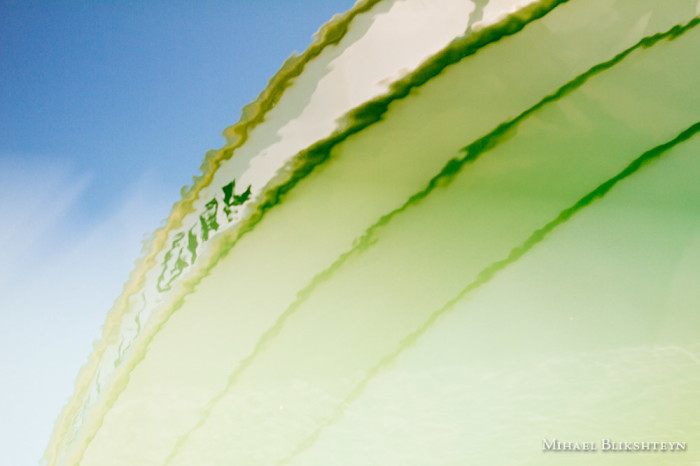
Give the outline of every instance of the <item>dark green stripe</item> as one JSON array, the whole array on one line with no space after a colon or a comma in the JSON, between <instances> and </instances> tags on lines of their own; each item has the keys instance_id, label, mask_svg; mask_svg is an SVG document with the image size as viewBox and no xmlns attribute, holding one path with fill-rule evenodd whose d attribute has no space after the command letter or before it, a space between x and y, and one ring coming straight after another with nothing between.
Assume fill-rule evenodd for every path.
<instances>
[{"instance_id":1,"label":"dark green stripe","mask_svg":"<svg viewBox=\"0 0 700 466\"><path fill-rule=\"evenodd\" d=\"M635 50L639 48L648 48L663 39L674 39L700 23L700 18L695 18L685 25L678 25L665 32L643 38L634 45L607 61L592 67L511 120L501 124L492 131L462 149L466 154L463 158L450 160L441 171L430 180L425 188L412 196L400 207L386 214L366 230L362 236L355 240L353 247L339 256L331 265L313 277L309 284L298 293L296 299L280 316L275 323L262 334L252 352L240 362L230 375L226 387L207 403L204 414L194 426L179 439L176 445L167 458L166 465L170 462L192 433L205 424L213 408L236 382L240 376L269 345L283 329L286 323L319 285L330 278L347 260L350 256L364 250L374 242L373 237L376 231L390 222L392 218L429 195L436 187L448 184L468 162L474 161L480 155L505 140L506 133L517 126L522 121L549 103L560 99L582 85L590 78L614 66Z\"/></svg>"},{"instance_id":2,"label":"dark green stripe","mask_svg":"<svg viewBox=\"0 0 700 466\"><path fill-rule=\"evenodd\" d=\"M488 282L501 271L515 262L539 243L554 229L567 221L575 214L591 204L597 199L604 197L617 183L633 174L675 146L689 139L700 131L700 122L697 122L673 139L642 154L615 176L607 180L570 207L564 210L554 219L541 228L532 233L530 237L520 245L512 249L507 258L493 263L481 271L475 280L470 283L442 307L431 314L424 324L401 341L395 351L385 356L372 368L368 371L367 375L321 424L313 433L302 442L292 454L277 464L283 464L287 463L300 453L313 445L324 429L342 418L347 406L359 398L370 381L379 375L383 369L394 363L401 353L412 346L444 315L468 294Z\"/></svg>"},{"instance_id":3,"label":"dark green stripe","mask_svg":"<svg viewBox=\"0 0 700 466\"><path fill-rule=\"evenodd\" d=\"M559 5L569 0L545 0L529 6L495 24L457 40L429 59L419 68L408 76L392 84L390 93L367 103L350 112L346 118L346 129L313 145L298 154L291 170L292 174L290 179L267 192L256 213L251 216L246 226L241 229L241 235L254 228L268 210L281 203L285 195L318 166L329 159L333 148L350 137L382 119L392 102L405 98L413 89L421 86L450 66L475 53L484 47L501 39L519 32L528 24L541 18Z\"/></svg>"}]
</instances>

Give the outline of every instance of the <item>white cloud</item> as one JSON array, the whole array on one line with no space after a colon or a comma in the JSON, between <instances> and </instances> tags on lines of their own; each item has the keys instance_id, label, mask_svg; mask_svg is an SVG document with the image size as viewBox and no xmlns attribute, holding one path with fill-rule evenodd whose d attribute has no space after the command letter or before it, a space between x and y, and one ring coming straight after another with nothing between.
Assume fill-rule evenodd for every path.
<instances>
[{"instance_id":1,"label":"white cloud","mask_svg":"<svg viewBox=\"0 0 700 466\"><path fill-rule=\"evenodd\" d=\"M91 177L69 166L45 159L21 159L0 158L0 256L0 365L3 382L0 386L0 437L8 447L3 449L3 462L10 464L36 464L48 442L54 421L73 390L75 377L92 349L92 342L99 337L105 316L122 289L141 250L144 234L152 232L167 214L173 199L158 184L156 176L146 174L121 193L115 209L102 217L100 221L81 220L79 225L71 214L88 188Z\"/></svg>"}]
</instances>

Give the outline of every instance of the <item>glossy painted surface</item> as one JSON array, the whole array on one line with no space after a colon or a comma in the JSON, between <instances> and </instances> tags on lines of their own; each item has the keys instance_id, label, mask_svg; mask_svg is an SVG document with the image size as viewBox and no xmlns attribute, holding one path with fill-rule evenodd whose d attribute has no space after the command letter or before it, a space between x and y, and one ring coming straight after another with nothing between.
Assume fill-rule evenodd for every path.
<instances>
[{"instance_id":1,"label":"glossy painted surface","mask_svg":"<svg viewBox=\"0 0 700 466\"><path fill-rule=\"evenodd\" d=\"M48 456L50 464L592 464L659 464L660 459L684 465L700 460L692 445L700 426L696 400L700 378L700 353L697 280L700 273L700 159L699 26L695 1L524 1L508 15L507 2L444 1L443 8L409 0L359 3L352 12L329 27L317 54L303 55L299 72L277 88L237 128L228 146L209 156L211 168L176 207L107 323L105 340L82 375L82 389L67 409ZM417 18L432 18L421 41L431 46L376 73L357 78L345 62L360 52L365 68L402 50L400 43L382 47L381 35ZM617 442L674 442L672 451L602 451ZM556 440L578 444L594 441L597 451L543 451ZM344 95L329 106L327 96Z\"/></svg>"}]
</instances>

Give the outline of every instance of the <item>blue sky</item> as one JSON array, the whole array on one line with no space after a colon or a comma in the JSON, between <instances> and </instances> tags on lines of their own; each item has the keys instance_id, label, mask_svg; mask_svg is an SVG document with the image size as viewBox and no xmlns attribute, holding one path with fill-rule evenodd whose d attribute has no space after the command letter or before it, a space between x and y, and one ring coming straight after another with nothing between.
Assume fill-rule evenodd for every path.
<instances>
[{"instance_id":1,"label":"blue sky","mask_svg":"<svg viewBox=\"0 0 700 466\"><path fill-rule=\"evenodd\" d=\"M353 0L183 1L64 1L0 0L0 217L3 227L0 231L0 368L0 436L3 446L3 464L37 464L50 435L55 418L72 393L74 379L91 350L105 316L140 253L142 239L164 220L182 188L196 175L206 150L222 146L221 131L238 120L242 106L253 100L292 51L302 51L311 43L311 35L334 14L351 8Z\"/></svg>"}]
</instances>

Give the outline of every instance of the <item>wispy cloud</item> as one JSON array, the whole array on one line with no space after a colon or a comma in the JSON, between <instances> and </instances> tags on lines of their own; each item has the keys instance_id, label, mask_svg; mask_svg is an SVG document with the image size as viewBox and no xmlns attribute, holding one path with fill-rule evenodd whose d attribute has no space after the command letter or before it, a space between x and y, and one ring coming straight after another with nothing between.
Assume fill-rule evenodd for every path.
<instances>
[{"instance_id":1,"label":"wispy cloud","mask_svg":"<svg viewBox=\"0 0 700 466\"><path fill-rule=\"evenodd\" d=\"M116 206L96 219L77 215L81 201L90 195L92 175L59 160L37 157L5 157L0 157L0 311L0 364L3 371L3 382L0 386L0 439L12 448L2 454L9 464L29 464L37 462L48 442L54 419L72 392L74 380L80 367L87 359L93 342L100 334L105 315L119 294L141 250L144 235L153 231L167 214L174 194L165 191L154 174L144 174L120 192L115 192L110 204Z\"/></svg>"}]
</instances>

